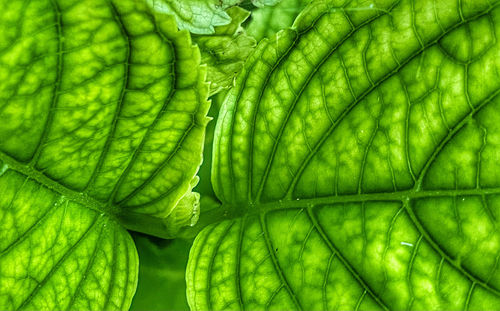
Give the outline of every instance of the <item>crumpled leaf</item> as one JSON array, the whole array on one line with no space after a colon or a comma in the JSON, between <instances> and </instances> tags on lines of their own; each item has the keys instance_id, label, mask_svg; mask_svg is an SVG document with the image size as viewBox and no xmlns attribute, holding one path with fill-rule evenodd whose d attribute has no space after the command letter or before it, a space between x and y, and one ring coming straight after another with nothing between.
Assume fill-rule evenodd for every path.
<instances>
[{"instance_id":1,"label":"crumpled leaf","mask_svg":"<svg viewBox=\"0 0 500 311\"><path fill-rule=\"evenodd\" d=\"M396 1L348 1L322 0L313 2L300 15L292 28L278 33L272 40L263 40L249 58L223 105L216 127L212 173L215 192L222 203L218 220L199 233L191 250L187 273L189 305L194 310L495 310L500 306L500 143L500 40L500 1Z\"/></svg>"},{"instance_id":2,"label":"crumpled leaf","mask_svg":"<svg viewBox=\"0 0 500 311\"><path fill-rule=\"evenodd\" d=\"M244 62L255 47L256 43L254 39L246 34L245 30L241 27L241 23L247 19L250 13L239 7L230 7L227 11L232 20L231 23L225 26L220 26L215 28L215 33L211 35L193 36L193 41L197 43L200 49L202 57L202 63L207 64L207 79L210 83L210 94L212 95L228 88L232 87L234 79L243 66Z\"/></svg>"},{"instance_id":3,"label":"crumpled leaf","mask_svg":"<svg viewBox=\"0 0 500 311\"><path fill-rule=\"evenodd\" d=\"M311 0L283 0L274 6L268 6L259 8L252 11L251 17L248 23L245 27L249 35L253 37L258 41L262 40L264 38L271 38L276 33L281 30L291 26L296 17Z\"/></svg>"},{"instance_id":4,"label":"crumpled leaf","mask_svg":"<svg viewBox=\"0 0 500 311\"><path fill-rule=\"evenodd\" d=\"M223 26L231 24L239 25L238 21L232 23L232 18L231 13L226 9L242 4L243 0L155 0L141 0L146 2L158 13L173 15L180 29L185 29L194 34L213 34L218 26ZM282 0L251 0L252 4L260 8L268 6L274 6Z\"/></svg>"},{"instance_id":5,"label":"crumpled leaf","mask_svg":"<svg viewBox=\"0 0 500 311\"><path fill-rule=\"evenodd\" d=\"M256 7L273 6L274 6L282 1L287 1L285 0L251 0L252 4L256 6Z\"/></svg>"},{"instance_id":6,"label":"crumpled leaf","mask_svg":"<svg viewBox=\"0 0 500 311\"><path fill-rule=\"evenodd\" d=\"M173 17L156 14L142 2L133 0L48 0L16 1L0 0L0 237L0 310L7 310L122 310L128 308L137 283L137 254L133 242L124 227L160 236L166 236L193 222L198 196L190 191L197 180L196 174L201 161L203 142L209 104L206 99L208 90L198 48L192 45L188 31L179 32Z\"/></svg>"},{"instance_id":7,"label":"crumpled leaf","mask_svg":"<svg viewBox=\"0 0 500 311\"><path fill-rule=\"evenodd\" d=\"M226 25L231 22L231 18L225 11L229 6L234 5L233 1L207 0L184 0L180 1L176 0L144 0L158 13L173 15L175 17L177 24L180 29L185 29L196 34L210 34L214 32L214 27L219 26Z\"/></svg>"}]
</instances>

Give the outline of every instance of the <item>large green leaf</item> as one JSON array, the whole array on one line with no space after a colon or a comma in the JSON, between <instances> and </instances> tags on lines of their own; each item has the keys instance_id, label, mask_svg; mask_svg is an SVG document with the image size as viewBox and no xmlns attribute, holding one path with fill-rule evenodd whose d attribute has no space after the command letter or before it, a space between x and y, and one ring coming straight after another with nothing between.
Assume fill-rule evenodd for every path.
<instances>
[{"instance_id":1,"label":"large green leaf","mask_svg":"<svg viewBox=\"0 0 500 311\"><path fill-rule=\"evenodd\" d=\"M93 310L128 309L137 281L137 254L132 239L123 227L163 236L174 234L182 226L191 224L196 217L197 195L191 192L201 158L208 103L206 99L208 87L203 81L205 70L200 68L199 50L193 46L186 31L179 32L172 17L154 14L146 5L134 0L53 0L22 1L0 0L0 220L0 309Z\"/></svg>"},{"instance_id":2,"label":"large green leaf","mask_svg":"<svg viewBox=\"0 0 500 311\"><path fill-rule=\"evenodd\" d=\"M279 33L275 39L262 41L248 61L226 99L219 116L214 143L213 184L223 207L214 211L213 218L222 220L205 228L197 237L191 252L187 271L189 304L193 310L227 309L330 310L386 309L495 310L500 306L500 77L500 1L409 1L348 1L322 0L309 5L290 29Z\"/></svg>"}]
</instances>

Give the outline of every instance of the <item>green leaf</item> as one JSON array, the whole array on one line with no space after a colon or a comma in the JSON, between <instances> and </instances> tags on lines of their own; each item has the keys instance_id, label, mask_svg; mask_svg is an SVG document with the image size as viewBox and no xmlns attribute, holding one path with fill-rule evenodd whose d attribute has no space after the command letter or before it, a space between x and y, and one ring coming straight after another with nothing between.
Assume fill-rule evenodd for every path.
<instances>
[{"instance_id":1,"label":"green leaf","mask_svg":"<svg viewBox=\"0 0 500 311\"><path fill-rule=\"evenodd\" d=\"M204 135L209 105L206 99L208 87L204 82L205 70L200 65L199 50L191 44L188 31L179 32L173 18L165 15L156 15L145 5L133 0L58 0L16 1L0 0L0 218L2 222L0 233L0 309L61 310L121 310L129 307L137 282L137 254L132 239L123 227L161 236L173 236L182 226L191 225L196 216L197 195L191 192L197 180L196 173L201 162Z\"/></svg>"},{"instance_id":2,"label":"green leaf","mask_svg":"<svg viewBox=\"0 0 500 311\"><path fill-rule=\"evenodd\" d=\"M190 253L187 272L189 305L194 310L262 310L266 309L289 310L405 310L495 310L500 304L500 143L500 41L500 1L345 1L324 0L311 3L296 21L293 28L281 32L272 40L263 40L249 59L225 101L219 116L214 143L213 182L217 196L223 203L217 222L207 227L198 235Z\"/></svg>"},{"instance_id":3,"label":"green leaf","mask_svg":"<svg viewBox=\"0 0 500 311\"><path fill-rule=\"evenodd\" d=\"M142 310L157 311L174 310L176 311L189 310L186 298L186 293L185 270L188 258L189 250L192 243L182 239L170 240L162 240L154 239L137 234L132 234L136 244L140 260L139 273L139 280L137 290L130 309L132 311L144 311Z\"/></svg>"},{"instance_id":4,"label":"green leaf","mask_svg":"<svg viewBox=\"0 0 500 311\"><path fill-rule=\"evenodd\" d=\"M291 26L296 17L301 11L311 0L283 0L274 6L270 6L262 7L252 11L251 18L245 27L249 35L253 37L258 41L264 38L271 38L276 33L281 30Z\"/></svg>"},{"instance_id":5,"label":"green leaf","mask_svg":"<svg viewBox=\"0 0 500 311\"><path fill-rule=\"evenodd\" d=\"M210 83L210 94L214 94L233 86L233 82L236 75L242 68L244 62L255 47L256 43L254 39L246 34L245 30L241 27L241 23L247 19L250 13L239 7L230 7L227 12L231 18L231 23L224 26L215 27L215 33L211 35L193 36L193 41L198 44L202 57L202 63L208 64L207 73L207 79Z\"/></svg>"}]
</instances>

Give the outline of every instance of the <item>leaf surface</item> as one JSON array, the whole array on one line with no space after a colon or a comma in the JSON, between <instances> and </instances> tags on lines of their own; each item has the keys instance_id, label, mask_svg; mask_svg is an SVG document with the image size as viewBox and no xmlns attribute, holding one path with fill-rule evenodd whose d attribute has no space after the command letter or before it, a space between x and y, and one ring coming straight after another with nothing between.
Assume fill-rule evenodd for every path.
<instances>
[{"instance_id":1,"label":"leaf surface","mask_svg":"<svg viewBox=\"0 0 500 311\"><path fill-rule=\"evenodd\" d=\"M206 99L208 87L203 81L206 72L200 66L199 50L193 46L186 31L179 32L172 17L157 15L141 2L129 0L111 1L81 1L63 0L11 1L1 0L0 5L0 218L0 309L61 310L101 310L128 309L136 287L138 262L135 247L124 227L161 236L170 236L196 219L197 194L190 192L197 180L195 176L200 164L208 103Z\"/></svg>"},{"instance_id":2,"label":"leaf surface","mask_svg":"<svg viewBox=\"0 0 500 311\"><path fill-rule=\"evenodd\" d=\"M187 273L189 304L193 310L373 310L377 309L458 310L494 310L500 305L500 177L499 172L500 138L500 47L497 36L500 31L500 3L496 1L327 1L314 1L301 13L291 29L280 32L273 40L263 40L249 59L225 101L218 119L214 144L213 181L216 194L223 203L217 222L204 229L198 236L191 250Z\"/></svg>"}]
</instances>

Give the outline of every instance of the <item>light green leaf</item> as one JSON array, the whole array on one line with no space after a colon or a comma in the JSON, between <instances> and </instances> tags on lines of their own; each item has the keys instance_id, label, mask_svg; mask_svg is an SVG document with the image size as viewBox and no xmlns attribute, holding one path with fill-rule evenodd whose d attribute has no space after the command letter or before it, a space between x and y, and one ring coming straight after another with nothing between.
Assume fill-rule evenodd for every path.
<instances>
[{"instance_id":1,"label":"light green leaf","mask_svg":"<svg viewBox=\"0 0 500 311\"><path fill-rule=\"evenodd\" d=\"M200 34L209 34L214 33L214 27L217 26L228 25L231 21L231 17L224 11L230 6L235 4L233 0L184 0L180 1L176 0L145 0L157 13L164 14L169 14L174 16L178 26L181 29L185 29L193 33Z\"/></svg>"},{"instance_id":2,"label":"light green leaf","mask_svg":"<svg viewBox=\"0 0 500 311\"><path fill-rule=\"evenodd\" d=\"M202 57L202 63L208 64L207 79L210 83L210 94L214 94L228 88L232 87L234 79L243 66L244 62L255 47L256 43L254 39L246 34L245 30L241 27L241 23L247 19L250 13L239 7L230 7L227 12L231 18L231 23L224 26L215 27L215 33L211 35L193 36L193 41L198 44Z\"/></svg>"},{"instance_id":3,"label":"light green leaf","mask_svg":"<svg viewBox=\"0 0 500 311\"><path fill-rule=\"evenodd\" d=\"M455 310L496 310L500 304L500 125L500 43L496 37L500 31L500 1L346 1L322 0L312 4L300 15L293 28L279 33L275 39L262 41L250 57L223 105L217 124L214 146L213 185L224 206L218 211L220 222L210 225L199 234L191 250L187 273L189 305L194 310L374 310L378 309Z\"/></svg>"},{"instance_id":4,"label":"light green leaf","mask_svg":"<svg viewBox=\"0 0 500 311\"><path fill-rule=\"evenodd\" d=\"M232 21L233 18L232 13L227 11L227 9L242 4L244 0L155 0L140 0L146 1L151 8L157 13L173 15L180 29L185 29L194 34L215 34L217 26L225 26L231 24L239 26L239 20L240 16L237 16L237 22ZM274 6L282 0L252 0L250 6L254 5L260 8L267 6Z\"/></svg>"},{"instance_id":5,"label":"light green leaf","mask_svg":"<svg viewBox=\"0 0 500 311\"><path fill-rule=\"evenodd\" d=\"M245 27L249 35L253 37L258 41L264 38L271 38L276 33L281 30L291 26L296 17L301 11L311 0L283 0L274 6L270 6L262 7L252 11L251 17L248 23Z\"/></svg>"},{"instance_id":6,"label":"light green leaf","mask_svg":"<svg viewBox=\"0 0 500 311\"><path fill-rule=\"evenodd\" d=\"M133 0L56 0L16 1L0 0L0 220L0 309L63 310L99 310L128 309L137 283L137 254L131 238L123 227L161 236L174 235L181 227L192 223L196 197L192 192L201 158L208 105L206 99L208 87L203 81L206 71L200 68L199 50L191 44L188 31L179 32L173 18L165 15L156 15L145 5Z\"/></svg>"},{"instance_id":7,"label":"light green leaf","mask_svg":"<svg viewBox=\"0 0 500 311\"><path fill-rule=\"evenodd\" d=\"M252 4L256 6L256 7L273 6L274 6L282 1L283 0L251 0Z\"/></svg>"},{"instance_id":8,"label":"light green leaf","mask_svg":"<svg viewBox=\"0 0 500 311\"><path fill-rule=\"evenodd\" d=\"M132 234L138 251L140 261L139 270L139 280L137 290L130 309L132 311L165 311L169 310L176 311L189 310L186 298L186 293L185 270L188 258L189 250L192 243L183 239L167 240L161 240L137 234Z\"/></svg>"}]
</instances>

